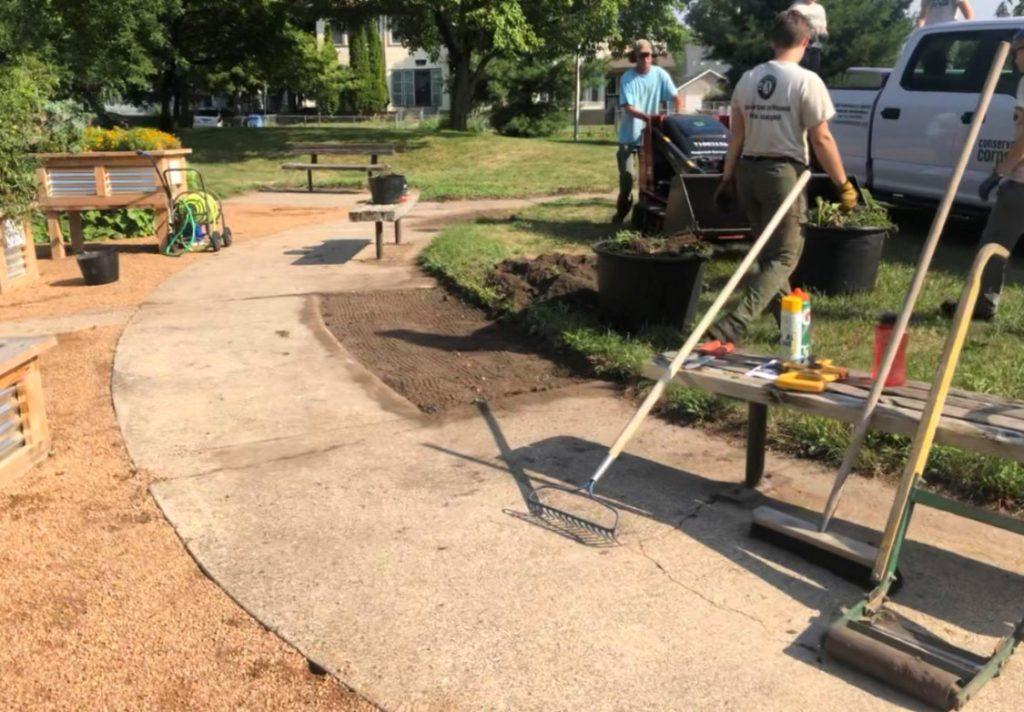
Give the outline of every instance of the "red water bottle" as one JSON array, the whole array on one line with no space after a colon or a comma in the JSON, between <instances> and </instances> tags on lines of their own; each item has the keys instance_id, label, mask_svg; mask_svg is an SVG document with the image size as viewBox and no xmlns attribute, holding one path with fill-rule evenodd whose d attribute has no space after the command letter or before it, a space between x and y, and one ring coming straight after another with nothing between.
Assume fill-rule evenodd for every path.
<instances>
[{"instance_id":1,"label":"red water bottle","mask_svg":"<svg viewBox=\"0 0 1024 712\"><path fill-rule=\"evenodd\" d=\"M874 339L874 355L871 379L877 379L878 372L889 344L897 317L895 313L885 313L880 318L875 328ZM902 337L890 370L884 386L898 387L903 385L906 380L906 352L908 333L905 331Z\"/></svg>"}]
</instances>

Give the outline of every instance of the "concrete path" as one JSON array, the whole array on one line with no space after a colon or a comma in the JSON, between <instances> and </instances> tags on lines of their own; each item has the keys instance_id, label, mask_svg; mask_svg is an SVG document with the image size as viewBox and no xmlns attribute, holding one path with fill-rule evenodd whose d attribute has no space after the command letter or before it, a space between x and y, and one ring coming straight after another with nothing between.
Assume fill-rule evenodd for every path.
<instances>
[{"instance_id":1,"label":"concrete path","mask_svg":"<svg viewBox=\"0 0 1024 712\"><path fill-rule=\"evenodd\" d=\"M866 709L920 707L909 699L832 663L819 662L816 645L825 624L858 589L796 558L748 538L749 509L768 495L814 509L823 501L829 482L823 469L770 455L767 491L737 503L729 497L743 470L741 444L651 420L609 477L604 492L622 509L621 547L587 548L524 520L524 497L541 482L582 481L591 471L632 411L612 389L600 383L427 418L353 359L322 327L316 302L318 293L431 286L410 264L434 232L422 227L486 204L425 204L407 226L407 247L389 246L385 262L373 261L368 227L341 221L284 233L227 250L170 278L132 318L117 350L112 390L119 421L135 463L162 475L152 493L201 567L259 620L370 700L388 709ZM909 580L900 599L920 621L983 652L1018 614L1024 558L1016 537L925 511L917 519L904 567ZM866 526L881 527L891 489L859 478L851 484L840 515ZM978 709L1015 710L1024 692L1024 667L1018 659L977 701ZM848 533L870 534L855 524L839 523Z\"/></svg>"}]
</instances>

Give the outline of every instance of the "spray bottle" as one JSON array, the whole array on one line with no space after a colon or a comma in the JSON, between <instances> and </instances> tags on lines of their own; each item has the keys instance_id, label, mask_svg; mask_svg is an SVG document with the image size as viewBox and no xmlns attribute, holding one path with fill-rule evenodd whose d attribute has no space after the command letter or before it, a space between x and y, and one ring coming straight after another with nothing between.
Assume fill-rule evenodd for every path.
<instances>
[{"instance_id":1,"label":"spray bottle","mask_svg":"<svg viewBox=\"0 0 1024 712\"><path fill-rule=\"evenodd\" d=\"M780 358L785 361L801 363L806 363L810 360L811 348L811 320L810 297L798 287L781 299L780 325L781 329L780 340Z\"/></svg>"}]
</instances>

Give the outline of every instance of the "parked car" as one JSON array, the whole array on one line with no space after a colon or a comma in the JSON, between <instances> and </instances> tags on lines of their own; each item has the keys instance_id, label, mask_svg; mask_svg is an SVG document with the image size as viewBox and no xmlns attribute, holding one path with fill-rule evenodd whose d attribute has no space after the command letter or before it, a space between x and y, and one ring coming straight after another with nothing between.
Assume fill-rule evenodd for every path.
<instances>
[{"instance_id":1,"label":"parked car","mask_svg":"<svg viewBox=\"0 0 1024 712\"><path fill-rule=\"evenodd\" d=\"M222 112L216 109L198 109L193 112L193 120L192 124L193 128L220 128L224 126L224 118Z\"/></svg>"},{"instance_id":2,"label":"parked car","mask_svg":"<svg viewBox=\"0 0 1024 712\"><path fill-rule=\"evenodd\" d=\"M1015 32L1024 28L1024 18L945 23L926 27L911 35L893 69L853 68L830 91L837 113L830 124L848 171L877 196L896 202L932 204L941 199L968 132L983 85L1000 41L1009 40ZM1019 76L1014 70L1012 55L1002 74L958 193L954 209L961 214L978 214L990 207L978 197L978 186L989 174L993 165L1014 143L1013 110Z\"/></svg>"}]
</instances>

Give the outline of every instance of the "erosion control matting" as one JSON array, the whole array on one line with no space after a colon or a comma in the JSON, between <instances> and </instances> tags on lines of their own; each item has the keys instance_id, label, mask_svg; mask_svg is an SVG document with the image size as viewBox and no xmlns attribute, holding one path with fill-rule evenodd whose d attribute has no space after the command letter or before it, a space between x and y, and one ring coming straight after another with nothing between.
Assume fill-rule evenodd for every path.
<instances>
[{"instance_id":1,"label":"erosion control matting","mask_svg":"<svg viewBox=\"0 0 1024 712\"><path fill-rule=\"evenodd\" d=\"M530 336L514 324L490 320L483 311L465 304L439 288L328 295L321 301L324 320L329 330L354 356L392 388L426 412L434 412L484 399L489 401L517 394L559 388L585 380L553 359L544 343Z\"/></svg>"}]
</instances>

